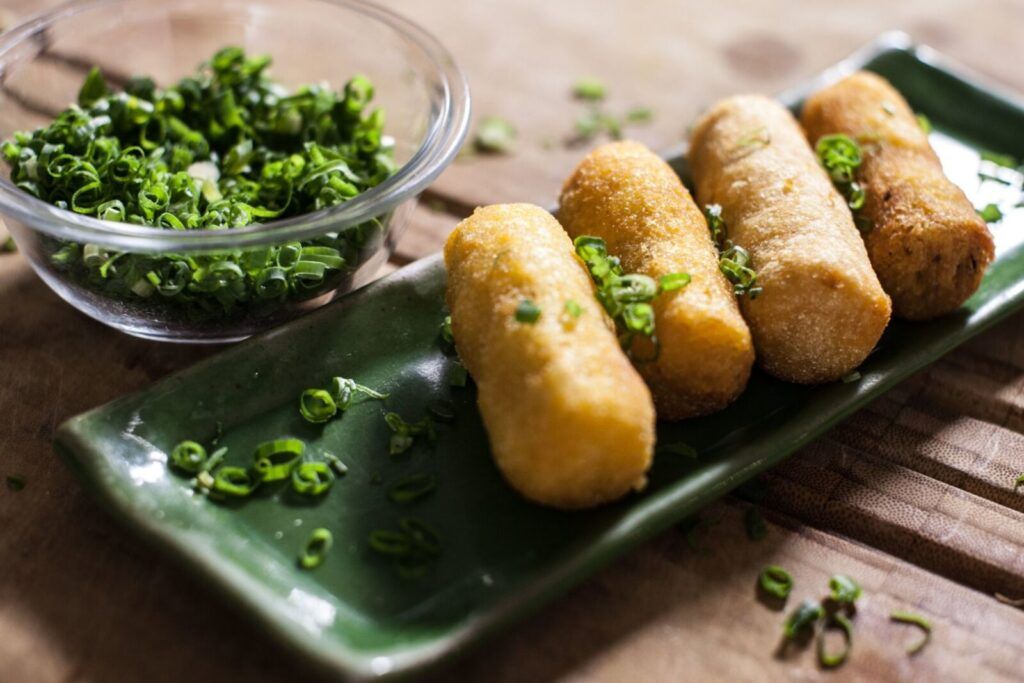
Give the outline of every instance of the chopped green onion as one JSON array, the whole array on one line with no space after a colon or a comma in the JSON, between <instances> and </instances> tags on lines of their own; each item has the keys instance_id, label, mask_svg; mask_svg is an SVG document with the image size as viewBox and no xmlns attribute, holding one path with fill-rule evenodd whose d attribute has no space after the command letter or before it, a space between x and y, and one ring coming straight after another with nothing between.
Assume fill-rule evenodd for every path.
<instances>
[{"instance_id":1,"label":"chopped green onion","mask_svg":"<svg viewBox=\"0 0 1024 683\"><path fill-rule=\"evenodd\" d=\"M371 532L368 538L369 547L379 554L391 558L397 571L405 577L412 578L420 576L427 571L432 563L441 553L441 542L436 532L423 522L414 518L403 518L399 523L400 530L379 529Z\"/></svg>"},{"instance_id":2,"label":"chopped green onion","mask_svg":"<svg viewBox=\"0 0 1024 683\"><path fill-rule=\"evenodd\" d=\"M222 466L213 473L213 480L212 491L218 494L231 497L247 497L254 491L259 483L248 470L240 467L230 466Z\"/></svg>"},{"instance_id":3,"label":"chopped green onion","mask_svg":"<svg viewBox=\"0 0 1024 683\"><path fill-rule=\"evenodd\" d=\"M762 570L759 576L759 586L766 593L774 597L784 600L788 597L793 587L793 579L790 573L778 566L774 565L769 565Z\"/></svg>"},{"instance_id":4,"label":"chopped green onion","mask_svg":"<svg viewBox=\"0 0 1024 683\"><path fill-rule=\"evenodd\" d=\"M6 475L6 484L9 490L17 492L23 490L26 485L26 480L21 475Z\"/></svg>"},{"instance_id":5,"label":"chopped green onion","mask_svg":"<svg viewBox=\"0 0 1024 683\"><path fill-rule=\"evenodd\" d=\"M819 662L823 668L836 668L845 662L852 647L853 637L853 626L847 617L840 613L833 613L826 618L823 630L818 639L817 652ZM838 626L842 632L844 639L844 647L836 653L829 653L826 648L825 632L830 628Z\"/></svg>"},{"instance_id":6,"label":"chopped green onion","mask_svg":"<svg viewBox=\"0 0 1024 683\"><path fill-rule=\"evenodd\" d=\"M262 481L267 482L279 481L288 478L301 459L305 449L305 444L301 440L291 438L269 441L259 445L254 454L254 469Z\"/></svg>"},{"instance_id":7,"label":"chopped green onion","mask_svg":"<svg viewBox=\"0 0 1024 683\"><path fill-rule=\"evenodd\" d=\"M666 275L660 283L643 274L625 274L617 257L609 255L605 241L595 236L581 235L574 240L575 251L583 262L596 286L596 298L615 323L619 333L620 344L632 358L632 342L637 335L650 338L657 352L660 347L656 335L656 320L651 302L664 291L676 290L689 283L688 274L676 273Z\"/></svg>"},{"instance_id":8,"label":"chopped green onion","mask_svg":"<svg viewBox=\"0 0 1024 683\"><path fill-rule=\"evenodd\" d=\"M859 381L863 377L859 371L852 371L841 378L842 383L846 384L855 382Z\"/></svg>"},{"instance_id":9,"label":"chopped green onion","mask_svg":"<svg viewBox=\"0 0 1024 683\"><path fill-rule=\"evenodd\" d=\"M763 290L757 283L757 273L751 266L752 260L749 253L743 248L738 245L734 245L727 237L727 227L722 215L722 207L718 204L712 204L704 206L704 213L714 243L719 252L719 268L733 286L734 294L738 296L746 295L753 301Z\"/></svg>"},{"instance_id":10,"label":"chopped green onion","mask_svg":"<svg viewBox=\"0 0 1024 683\"><path fill-rule=\"evenodd\" d=\"M727 241L727 248L721 252L719 266L721 271L733 286L734 294L738 296L747 295L752 301L764 290L757 284L757 272L750 267L752 260L749 253L741 246L732 244Z\"/></svg>"},{"instance_id":11,"label":"chopped green onion","mask_svg":"<svg viewBox=\"0 0 1024 683\"><path fill-rule=\"evenodd\" d=\"M788 617L784 625L784 635L786 639L791 640L797 637L797 635L806 629L813 626L816 622L824 616L825 612L821 604L815 601L808 599L803 601Z\"/></svg>"},{"instance_id":12,"label":"chopped green onion","mask_svg":"<svg viewBox=\"0 0 1024 683\"><path fill-rule=\"evenodd\" d=\"M338 408L332 395L329 391L322 389L306 389L300 397L299 412L306 421L316 424L327 422L337 414Z\"/></svg>"},{"instance_id":13,"label":"chopped green onion","mask_svg":"<svg viewBox=\"0 0 1024 683\"><path fill-rule=\"evenodd\" d=\"M930 134L933 130L932 124L929 118L925 114L918 113L916 116L916 120L920 129L926 133L926 134Z\"/></svg>"},{"instance_id":14,"label":"chopped green onion","mask_svg":"<svg viewBox=\"0 0 1024 683\"><path fill-rule=\"evenodd\" d=\"M895 106L890 102L884 101L881 106L883 110L887 115L891 116L895 116L896 112Z\"/></svg>"},{"instance_id":15,"label":"chopped green onion","mask_svg":"<svg viewBox=\"0 0 1024 683\"><path fill-rule=\"evenodd\" d=\"M490 116L482 119L478 126L474 144L477 151L485 153L508 154L514 151L517 134L515 127L506 120L495 116Z\"/></svg>"},{"instance_id":16,"label":"chopped green onion","mask_svg":"<svg viewBox=\"0 0 1024 683\"><path fill-rule=\"evenodd\" d=\"M207 451L202 445L194 441L186 440L176 445L172 451L170 457L170 464L176 468L188 473L196 473L200 471L207 460Z\"/></svg>"},{"instance_id":17,"label":"chopped green onion","mask_svg":"<svg viewBox=\"0 0 1024 683\"><path fill-rule=\"evenodd\" d=\"M1014 490L1015 490L1024 484L1024 473L1020 473L1017 477L1015 481Z\"/></svg>"},{"instance_id":18,"label":"chopped green onion","mask_svg":"<svg viewBox=\"0 0 1024 683\"><path fill-rule=\"evenodd\" d=\"M436 487L436 480L433 476L424 474L413 474L402 479L391 488L388 494L389 499L393 502L401 504L412 502L428 495L432 493Z\"/></svg>"},{"instance_id":19,"label":"chopped green onion","mask_svg":"<svg viewBox=\"0 0 1024 683\"><path fill-rule=\"evenodd\" d=\"M311 533L299 555L298 561L300 566L304 569L312 569L317 567L322 564L331 548L333 544L333 536L330 531L324 528L317 528Z\"/></svg>"},{"instance_id":20,"label":"chopped green onion","mask_svg":"<svg viewBox=\"0 0 1024 683\"><path fill-rule=\"evenodd\" d=\"M683 288L691 282L691 276L686 273L670 273L659 278L659 287L661 292L669 292Z\"/></svg>"},{"instance_id":21,"label":"chopped green onion","mask_svg":"<svg viewBox=\"0 0 1024 683\"><path fill-rule=\"evenodd\" d=\"M861 595L861 587L851 578L845 575L838 574L833 576L829 579L830 595L831 599L839 604L848 605L852 605Z\"/></svg>"},{"instance_id":22,"label":"chopped green onion","mask_svg":"<svg viewBox=\"0 0 1024 683\"><path fill-rule=\"evenodd\" d=\"M996 223L1002 220L1004 216L998 205L990 203L984 207L976 210L979 216L987 223Z\"/></svg>"},{"instance_id":23,"label":"chopped green onion","mask_svg":"<svg viewBox=\"0 0 1024 683\"><path fill-rule=\"evenodd\" d=\"M625 118L628 123L647 123L653 119L653 114L652 110L646 107L636 107L627 111Z\"/></svg>"},{"instance_id":24,"label":"chopped green onion","mask_svg":"<svg viewBox=\"0 0 1024 683\"><path fill-rule=\"evenodd\" d=\"M17 251L17 247L13 237L7 237L0 245L0 253L14 253Z\"/></svg>"},{"instance_id":25,"label":"chopped green onion","mask_svg":"<svg viewBox=\"0 0 1024 683\"><path fill-rule=\"evenodd\" d=\"M712 204L704 206L704 214L711 233L712 239L719 251L723 250L726 240L726 231L724 219L722 217L722 207L718 204Z\"/></svg>"},{"instance_id":26,"label":"chopped green onion","mask_svg":"<svg viewBox=\"0 0 1024 683\"><path fill-rule=\"evenodd\" d=\"M328 463L322 462L308 462L299 464L291 473L293 489L299 494L310 496L318 496L327 492L334 483L335 478Z\"/></svg>"},{"instance_id":27,"label":"chopped green onion","mask_svg":"<svg viewBox=\"0 0 1024 683\"><path fill-rule=\"evenodd\" d=\"M602 101L606 96L606 87L604 83L595 77L586 77L578 80L573 87L573 94L576 98L588 101Z\"/></svg>"},{"instance_id":28,"label":"chopped green onion","mask_svg":"<svg viewBox=\"0 0 1024 683\"><path fill-rule=\"evenodd\" d=\"M745 524L748 538L755 541L763 539L767 533L767 527L764 519L758 507L752 506L745 512Z\"/></svg>"},{"instance_id":29,"label":"chopped green onion","mask_svg":"<svg viewBox=\"0 0 1024 683\"><path fill-rule=\"evenodd\" d=\"M863 161L861 149L857 142L848 136L842 134L826 135L819 139L816 150L822 165L828 173L836 187L845 197L851 210L856 211L862 208L867 197L863 188L856 180L856 174Z\"/></svg>"},{"instance_id":30,"label":"chopped green onion","mask_svg":"<svg viewBox=\"0 0 1024 683\"><path fill-rule=\"evenodd\" d=\"M913 613L902 611L894 611L889 615L892 621L914 625L920 628L924 633L923 638L907 648L907 653L913 655L921 651L927 644L931 638L932 625L929 620L919 615Z\"/></svg>"},{"instance_id":31,"label":"chopped green onion","mask_svg":"<svg viewBox=\"0 0 1024 683\"><path fill-rule=\"evenodd\" d=\"M404 555L410 552L413 546L410 538L403 532L383 529L379 529L371 532L369 536L369 544L372 549L381 554L399 556Z\"/></svg>"},{"instance_id":32,"label":"chopped green onion","mask_svg":"<svg viewBox=\"0 0 1024 683\"><path fill-rule=\"evenodd\" d=\"M451 315L446 315L440 327L440 333L442 340L448 344L454 344L454 337L452 327Z\"/></svg>"},{"instance_id":33,"label":"chopped green onion","mask_svg":"<svg viewBox=\"0 0 1024 683\"><path fill-rule=\"evenodd\" d=\"M331 381L330 391L340 412L346 411L351 406L356 394L360 393L365 395L372 399L381 400L388 398L389 394L378 392L349 378L339 377L334 377Z\"/></svg>"},{"instance_id":34,"label":"chopped green onion","mask_svg":"<svg viewBox=\"0 0 1024 683\"><path fill-rule=\"evenodd\" d=\"M532 324L538 321L541 315L541 310L531 299L523 299L517 306L515 313L515 320L522 323Z\"/></svg>"},{"instance_id":35,"label":"chopped green onion","mask_svg":"<svg viewBox=\"0 0 1024 683\"><path fill-rule=\"evenodd\" d=\"M437 439L433 421L429 415L415 423L408 423L397 413L388 411L385 415L385 421L393 433L389 443L389 454L398 455L408 450L412 445L416 436L424 435L431 441Z\"/></svg>"},{"instance_id":36,"label":"chopped green onion","mask_svg":"<svg viewBox=\"0 0 1024 683\"><path fill-rule=\"evenodd\" d=\"M338 457L330 453L324 453L323 456L328 462L340 478L348 473L348 466Z\"/></svg>"},{"instance_id":37,"label":"chopped green onion","mask_svg":"<svg viewBox=\"0 0 1024 683\"><path fill-rule=\"evenodd\" d=\"M567 300L565 304L565 312L570 318L577 319L583 314L583 308L579 303L573 300Z\"/></svg>"},{"instance_id":38,"label":"chopped green onion","mask_svg":"<svg viewBox=\"0 0 1024 683\"><path fill-rule=\"evenodd\" d=\"M82 83L77 103L56 115L46 128L17 133L1 147L14 186L62 209L99 219L179 231L236 229L278 218L290 218L338 205L384 181L394 173L393 145L383 133L384 112L370 108L373 86L362 76L351 78L339 94L322 85L306 85L290 93L268 77L269 57L249 57L239 48L227 47L176 84L160 90L148 77L132 78L121 93L109 90L99 69L92 68ZM88 245L54 242L49 258L70 279L104 297L158 307L183 318L198 321L265 313L290 300L304 300L336 287L346 269L354 266L371 228L379 231L381 222L374 220L306 241L251 249L190 255L122 253Z\"/></svg>"}]
</instances>

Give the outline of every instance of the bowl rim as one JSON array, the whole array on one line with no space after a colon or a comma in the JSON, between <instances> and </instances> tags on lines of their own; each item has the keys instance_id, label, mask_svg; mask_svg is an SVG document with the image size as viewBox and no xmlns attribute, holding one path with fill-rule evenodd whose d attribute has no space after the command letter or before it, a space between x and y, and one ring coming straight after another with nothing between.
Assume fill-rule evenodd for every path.
<instances>
[{"instance_id":1,"label":"bowl rim","mask_svg":"<svg viewBox=\"0 0 1024 683\"><path fill-rule=\"evenodd\" d=\"M419 25L393 11L368 0L307 0L356 12L384 25L420 52L433 67L441 97L431 104L431 120L419 148L393 175L376 186L341 204L294 217L225 230L179 231L107 221L58 208L18 188L5 178L0 177L0 212L38 231L60 239L84 243L97 243L109 248L153 253L162 251L189 252L248 247L306 239L362 223L385 214L422 191L454 160L467 136L471 111L471 102L468 81L450 54L434 36ZM0 81L2 85L11 54L27 42L44 35L49 27L78 14L107 5L128 4L133 0L73 0L56 8L36 14L0 36Z\"/></svg>"}]
</instances>

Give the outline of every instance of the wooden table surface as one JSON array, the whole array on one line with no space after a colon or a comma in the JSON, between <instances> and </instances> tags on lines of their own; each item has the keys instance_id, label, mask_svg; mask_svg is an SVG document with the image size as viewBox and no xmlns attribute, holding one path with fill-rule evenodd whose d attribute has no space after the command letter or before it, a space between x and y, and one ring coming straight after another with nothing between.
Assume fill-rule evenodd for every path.
<instances>
[{"instance_id":1,"label":"wooden table surface","mask_svg":"<svg viewBox=\"0 0 1024 683\"><path fill-rule=\"evenodd\" d=\"M1013 482L1024 462L1024 316L1018 315L930 367L766 475L768 536L758 543L747 539L742 522L746 504L731 497L707 509L693 549L681 531L668 531L540 611L436 674L437 681L646 680L1020 680L1024 661L1024 613L993 598L994 593L1024 597L1024 494L1014 493ZM401 0L389 3L429 28L450 48L471 79L476 117L500 114L519 129L519 150L511 156L469 158L456 164L433 186L389 269L434 252L457 220L478 204L515 200L552 205L563 177L586 149L561 146L579 109L567 92L579 76L597 74L609 84L613 109L646 104L656 113L652 125L628 131L657 149L677 143L697 111L718 97L740 91L776 92L819 71L886 29L900 28L993 79L1024 93L1024 4L1007 0L792 2L780 0L516 1ZM0 489L0 681L259 681L318 680L318 675L267 639L208 590L100 510L51 450L53 430L65 418L148 384L211 353L209 349L162 345L128 338L74 312L36 279L20 255L2 255L0 267L0 475L23 474L28 484L21 492ZM756 574L767 563L788 567L798 586L789 602L822 597L831 573L849 573L865 588L856 617L856 642L849 662L835 673L819 670L812 649L777 654L783 615L755 599ZM919 632L888 621L894 608L920 612L935 624L932 643L916 658L903 651ZM4 0L5 12L18 17L52 2Z\"/></svg>"}]
</instances>

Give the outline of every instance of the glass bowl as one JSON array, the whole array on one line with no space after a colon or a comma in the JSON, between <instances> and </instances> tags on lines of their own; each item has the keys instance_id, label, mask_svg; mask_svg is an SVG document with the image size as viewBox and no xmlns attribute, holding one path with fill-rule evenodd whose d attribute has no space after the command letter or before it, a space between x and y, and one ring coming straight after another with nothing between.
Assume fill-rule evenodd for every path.
<instances>
[{"instance_id":1,"label":"glass bowl","mask_svg":"<svg viewBox=\"0 0 1024 683\"><path fill-rule=\"evenodd\" d=\"M82 0L36 17L0 37L0 137L46 125L75 99L88 70L95 65L115 84L135 75L151 75L160 86L175 83L224 46L238 45L251 55L268 54L274 59L268 75L289 89L311 83L325 83L337 91L355 74L367 75L375 86L374 105L386 111L385 134L393 140L398 172L375 187L339 205L297 217L239 228L215 230L171 230L104 221L57 208L13 186L6 163L0 182L0 210L17 245L42 279L62 298L94 319L138 337L179 342L221 342L237 340L306 312L368 281L389 257L422 190L453 160L466 136L471 101L466 80L444 48L421 28L384 8L358 0ZM146 286L113 289L68 264L68 253L108 260L122 253L188 259L200 255L232 253L244 263L244 255L298 242L305 246L329 244L340 251L345 261L314 286L274 291L226 307L185 305Z\"/></svg>"}]
</instances>

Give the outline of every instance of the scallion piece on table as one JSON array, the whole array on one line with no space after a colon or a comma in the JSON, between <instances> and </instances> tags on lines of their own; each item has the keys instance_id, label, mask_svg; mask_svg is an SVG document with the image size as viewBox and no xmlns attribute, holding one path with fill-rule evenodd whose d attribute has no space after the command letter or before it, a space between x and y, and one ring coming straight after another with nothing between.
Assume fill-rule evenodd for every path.
<instances>
[{"instance_id":1,"label":"scallion piece on table","mask_svg":"<svg viewBox=\"0 0 1024 683\"><path fill-rule=\"evenodd\" d=\"M907 653L913 655L921 651L927 644L931 638L932 625L929 620L920 615L903 611L895 611L890 614L890 619L897 622L909 624L916 626L922 630L924 634L923 638L907 647Z\"/></svg>"},{"instance_id":2,"label":"scallion piece on table","mask_svg":"<svg viewBox=\"0 0 1024 683\"><path fill-rule=\"evenodd\" d=\"M823 607L819 602L807 599L802 602L786 619L783 632L786 639L791 640L795 638L804 630L811 627L820 619L824 616L825 612Z\"/></svg>"},{"instance_id":3,"label":"scallion piece on table","mask_svg":"<svg viewBox=\"0 0 1024 683\"><path fill-rule=\"evenodd\" d=\"M784 600L788 597L793 587L793 579L790 573L781 567L774 565L769 565L762 570L759 576L759 585L762 590L769 595Z\"/></svg>"},{"instance_id":4,"label":"scallion piece on table","mask_svg":"<svg viewBox=\"0 0 1024 683\"><path fill-rule=\"evenodd\" d=\"M829 580L830 598L835 602L842 605L852 605L861 595L861 587L850 577L842 574L832 575Z\"/></svg>"},{"instance_id":5,"label":"scallion piece on table","mask_svg":"<svg viewBox=\"0 0 1024 683\"><path fill-rule=\"evenodd\" d=\"M826 617L822 631L818 636L817 649L818 660L823 668L835 668L844 663L848 657L853 643L853 626L851 622L844 614L838 612L830 614ZM825 634L830 629L838 628L843 633L844 645L838 652L828 652Z\"/></svg>"}]
</instances>

